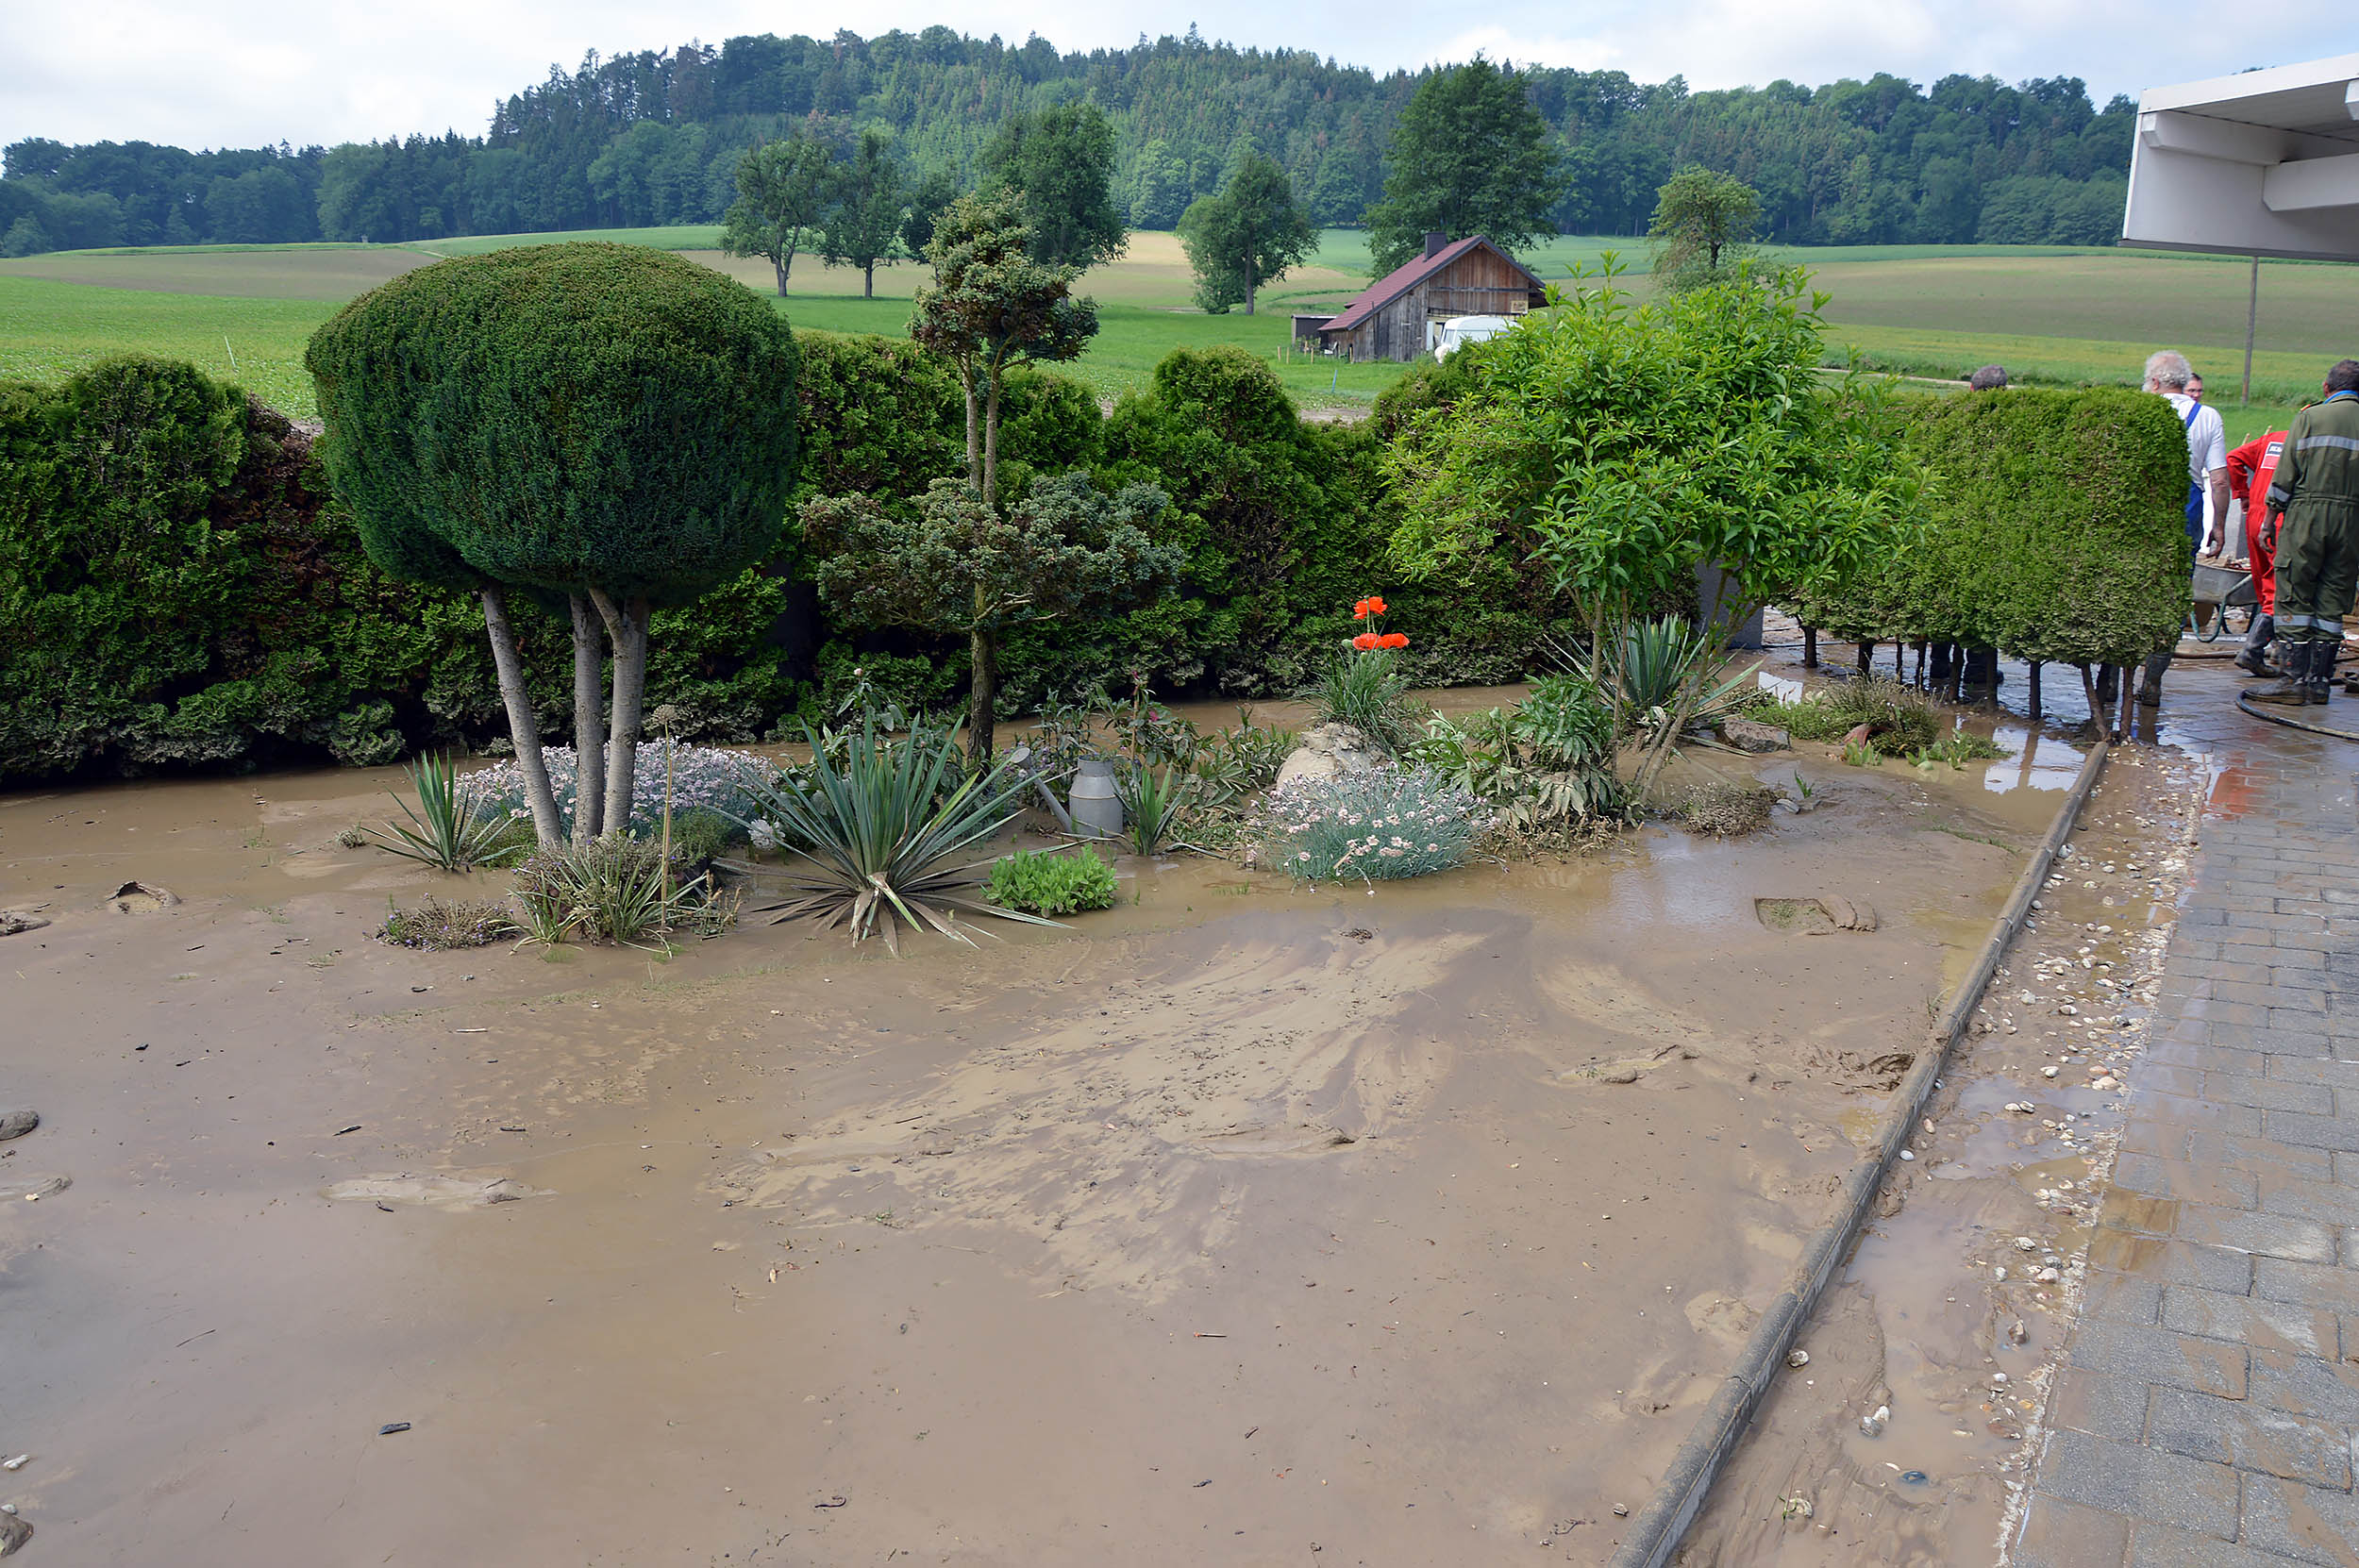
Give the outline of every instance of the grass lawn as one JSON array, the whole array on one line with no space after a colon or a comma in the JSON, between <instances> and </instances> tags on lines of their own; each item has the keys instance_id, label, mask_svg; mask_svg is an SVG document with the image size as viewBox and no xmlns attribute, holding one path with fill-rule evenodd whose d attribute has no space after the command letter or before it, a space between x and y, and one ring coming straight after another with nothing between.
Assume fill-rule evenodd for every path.
<instances>
[{"instance_id":1,"label":"grass lawn","mask_svg":"<svg viewBox=\"0 0 2359 1568\"><path fill-rule=\"evenodd\" d=\"M2154 346L2180 346L2208 374L2210 399L2226 412L2232 437L2283 423L2293 402L2313 394L2327 362L2359 349L2359 272L2331 264L2264 262L2252 409L2236 409L2249 271L2243 259L2089 247L1851 246L1770 252L1813 268L1838 346L1857 349L1875 367L1949 381L1981 363L2002 362L2020 381L2131 383ZM300 360L303 339L341 303L410 268L443 257L578 237L675 249L772 295L769 264L721 256L716 225L546 235L493 236L393 245L191 247L64 253L0 262L0 375L52 377L113 352L183 356L304 417L314 408ZM1306 407L1363 408L1401 372L1397 365L1342 365L1292 351L1289 315L1339 309L1368 280L1365 234L1329 229L1312 263L1261 292L1261 313L1206 316L1192 308L1192 280L1175 235L1135 233L1123 259L1087 274L1080 287L1099 303L1102 333L1069 371L1108 398L1145 385L1154 363L1174 347L1237 344L1265 358ZM875 298L862 298L859 273L798 256L780 309L798 328L900 335L926 266L908 260L877 269ZM1549 282L1617 252L1635 292L1649 289L1646 242L1627 237L1566 236L1541 244L1527 259Z\"/></svg>"}]
</instances>

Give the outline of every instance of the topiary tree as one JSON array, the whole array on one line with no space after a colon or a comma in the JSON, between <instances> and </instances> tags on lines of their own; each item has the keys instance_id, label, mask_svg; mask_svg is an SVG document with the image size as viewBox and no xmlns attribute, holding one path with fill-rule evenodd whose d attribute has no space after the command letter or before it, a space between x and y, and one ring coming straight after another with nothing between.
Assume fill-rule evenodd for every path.
<instances>
[{"instance_id":1,"label":"topiary tree","mask_svg":"<svg viewBox=\"0 0 2359 1568\"><path fill-rule=\"evenodd\" d=\"M550 844L561 836L506 604L511 591L574 609L577 655L577 732L585 767L596 751L598 630L612 649L613 681L603 807L590 823L591 792L577 797L576 836L623 828L629 819L652 609L688 603L767 555L777 542L796 458L794 340L776 311L736 282L669 253L601 242L516 248L418 269L354 301L314 335L306 352L326 429L322 456L338 494L353 511L368 553L390 575L478 593L539 836Z\"/></svg>"},{"instance_id":2,"label":"topiary tree","mask_svg":"<svg viewBox=\"0 0 2359 1568\"><path fill-rule=\"evenodd\" d=\"M805 534L822 559L815 572L822 595L837 611L872 625L900 625L965 635L970 646L969 757L977 770L987 768L994 751L999 637L1011 626L1120 608L1166 585L1180 570L1180 552L1151 541L1146 530L1169 504L1163 491L1135 482L1109 499L1083 472L1037 478L1027 500L1003 512L961 480L937 480L917 503L913 516L895 514L867 494L815 498L801 510Z\"/></svg>"},{"instance_id":3,"label":"topiary tree","mask_svg":"<svg viewBox=\"0 0 2359 1568\"><path fill-rule=\"evenodd\" d=\"M1094 301L1071 296L1077 268L1034 261L1027 251L1032 238L1019 196L1005 194L989 198L962 197L944 211L927 250L935 269L935 282L916 291L911 334L917 342L954 364L965 394L968 478L987 508L996 504L999 416L1003 376L1018 364L1069 360L1078 358L1098 328Z\"/></svg>"}]
</instances>

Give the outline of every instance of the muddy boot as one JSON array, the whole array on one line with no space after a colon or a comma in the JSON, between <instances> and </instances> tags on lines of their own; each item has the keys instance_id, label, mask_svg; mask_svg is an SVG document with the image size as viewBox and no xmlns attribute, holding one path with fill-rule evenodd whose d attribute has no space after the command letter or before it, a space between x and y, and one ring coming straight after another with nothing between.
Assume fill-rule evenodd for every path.
<instances>
[{"instance_id":1,"label":"muddy boot","mask_svg":"<svg viewBox=\"0 0 2359 1568\"><path fill-rule=\"evenodd\" d=\"M2282 675L2282 670L2268 661L2267 653L2274 637L2274 618L2272 613L2256 611L2241 650L2234 660L2237 667L2252 676L2277 676Z\"/></svg>"},{"instance_id":2,"label":"muddy boot","mask_svg":"<svg viewBox=\"0 0 2359 1568\"><path fill-rule=\"evenodd\" d=\"M2341 646L2338 642L2314 642L2308 644L2308 659L2304 674L2308 704L2323 707L2329 703L2333 688L2333 670Z\"/></svg>"},{"instance_id":3,"label":"muddy boot","mask_svg":"<svg viewBox=\"0 0 2359 1568\"><path fill-rule=\"evenodd\" d=\"M2307 684L2304 677L2309 657L2309 643L2288 643L2284 652L2284 678L2275 685L2248 694L2252 701L2276 706L2303 706L2308 702Z\"/></svg>"},{"instance_id":4,"label":"muddy boot","mask_svg":"<svg viewBox=\"0 0 2359 1568\"><path fill-rule=\"evenodd\" d=\"M2141 707L2159 708L2161 678L2171 663L2172 655L2167 652L2150 655L2142 669L2134 695L2135 702Z\"/></svg>"}]
</instances>

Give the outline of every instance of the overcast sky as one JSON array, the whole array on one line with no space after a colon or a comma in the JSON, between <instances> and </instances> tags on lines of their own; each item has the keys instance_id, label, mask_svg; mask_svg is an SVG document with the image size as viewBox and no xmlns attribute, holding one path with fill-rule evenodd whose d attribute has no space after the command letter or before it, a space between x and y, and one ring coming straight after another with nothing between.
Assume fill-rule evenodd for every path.
<instances>
[{"instance_id":1,"label":"overcast sky","mask_svg":"<svg viewBox=\"0 0 2359 1568\"><path fill-rule=\"evenodd\" d=\"M1280 8L1236 0L1113 8L1097 0L1046 0L1024 7L986 0L810 0L792 8L733 0L678 0L665 8L605 0L314 0L269 10L172 0L0 0L0 143L38 135L73 142L142 139L194 147L342 142L449 128L480 134L495 100L596 49L608 55L757 32L914 31L934 23L1017 42L1036 31L1063 50L1117 44L1197 25L1205 37L1269 47L1306 47L1378 70L1463 58L1478 49L1524 62L1623 70L1644 81L1681 73L1697 88L1758 84L1782 76L1811 84L1885 69L1923 82L1949 73L2083 76L2100 103L2110 93L2359 50L2359 21L2347 5L2298 0L2254 8L2202 0L1809 0L1780 6L1747 0L1505 0L1483 8L1477 24L1459 7L1384 0L1313 0Z\"/></svg>"}]
</instances>

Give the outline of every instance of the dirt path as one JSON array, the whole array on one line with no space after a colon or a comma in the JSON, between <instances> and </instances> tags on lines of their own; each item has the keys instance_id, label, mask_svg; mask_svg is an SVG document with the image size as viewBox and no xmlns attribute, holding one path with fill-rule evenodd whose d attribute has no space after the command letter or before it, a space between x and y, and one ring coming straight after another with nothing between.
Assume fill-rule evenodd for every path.
<instances>
[{"instance_id":1,"label":"dirt path","mask_svg":"<svg viewBox=\"0 0 2359 1568\"><path fill-rule=\"evenodd\" d=\"M894 959L785 929L748 929L661 962L622 952L409 954L369 942L361 928L438 879L332 843L383 779L349 774L108 789L0 799L0 907L46 902L53 924L0 943L11 1037L0 1102L39 1106L42 1128L0 1149L0 1179L57 1171L72 1187L0 1212L0 1444L34 1457L0 1487L36 1529L27 1563L843 1563L911 1555L961 1563L1454 1562L1503 1554L1599 1563L1775 1288L1948 975L1959 968L2044 816L2032 793L1988 794L1974 776L1846 770L1811 758L1826 807L1742 843L1648 831L1584 861L1479 868L1398 888L1303 892L1211 862L1126 866L1137 901L1064 931ZM1881 928L1815 938L1765 929L1752 898L1823 892L1873 902ZM104 895L133 876L183 898L146 915L104 912Z\"/></svg>"}]
</instances>

